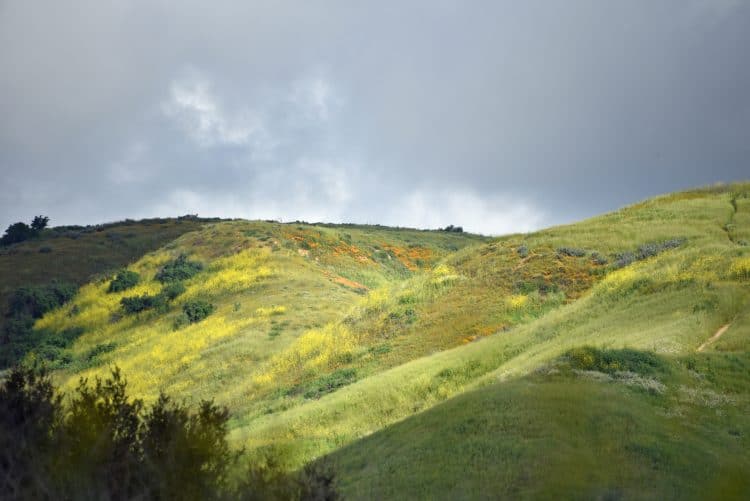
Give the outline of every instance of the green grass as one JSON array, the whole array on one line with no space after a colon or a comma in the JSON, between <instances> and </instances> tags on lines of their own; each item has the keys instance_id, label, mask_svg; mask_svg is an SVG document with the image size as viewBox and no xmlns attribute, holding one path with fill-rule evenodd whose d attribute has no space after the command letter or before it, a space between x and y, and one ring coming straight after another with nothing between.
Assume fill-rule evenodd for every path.
<instances>
[{"instance_id":1,"label":"green grass","mask_svg":"<svg viewBox=\"0 0 750 501\"><path fill-rule=\"evenodd\" d=\"M469 499L486 498L639 499L741 499L750 487L750 459L746 452L750 442L750 402L746 391L750 382L750 359L746 356L702 356L699 368L686 370L684 357L662 361L676 373L661 377L666 386L662 393L650 392L625 380L561 373L539 373L509 382L492 384L457 397L345 447L332 455L340 474L344 494L353 499Z\"/></svg>"}]
</instances>

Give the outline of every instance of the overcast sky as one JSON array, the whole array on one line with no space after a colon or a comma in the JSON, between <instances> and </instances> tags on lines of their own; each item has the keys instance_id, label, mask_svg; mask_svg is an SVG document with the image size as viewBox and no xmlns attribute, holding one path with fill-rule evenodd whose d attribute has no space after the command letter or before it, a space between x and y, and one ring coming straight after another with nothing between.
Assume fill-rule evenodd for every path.
<instances>
[{"instance_id":1,"label":"overcast sky","mask_svg":"<svg viewBox=\"0 0 750 501\"><path fill-rule=\"evenodd\" d=\"M750 178L750 0L502 1L297 1L71 1L0 0L0 226L46 213L56 225L195 213L205 216L368 223L423 227L463 225L465 229L491 234L524 231L594 215L659 193L716 182Z\"/></svg>"}]
</instances>

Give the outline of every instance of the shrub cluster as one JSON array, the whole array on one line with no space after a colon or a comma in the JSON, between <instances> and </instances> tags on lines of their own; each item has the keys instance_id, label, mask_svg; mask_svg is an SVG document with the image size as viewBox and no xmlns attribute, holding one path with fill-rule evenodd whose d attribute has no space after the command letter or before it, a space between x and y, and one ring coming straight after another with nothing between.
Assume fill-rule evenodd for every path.
<instances>
[{"instance_id":1,"label":"shrub cluster","mask_svg":"<svg viewBox=\"0 0 750 501\"><path fill-rule=\"evenodd\" d=\"M353 383L357 378L357 373L356 369L350 368L340 369L313 382L304 394L304 398L309 399L317 399L326 394L333 392L339 388Z\"/></svg>"},{"instance_id":2,"label":"shrub cluster","mask_svg":"<svg viewBox=\"0 0 750 501\"><path fill-rule=\"evenodd\" d=\"M62 282L52 282L51 284L39 286L31 286L21 287L15 290L11 296L9 304L9 316L14 316L16 317L25 315L35 318L40 318L47 312L62 305L73 298L78 288L73 284Z\"/></svg>"},{"instance_id":3,"label":"shrub cluster","mask_svg":"<svg viewBox=\"0 0 750 501\"><path fill-rule=\"evenodd\" d=\"M570 350L563 356L572 369L597 371L611 374L624 371L647 375L667 371L667 364L653 353L629 349L615 349L603 350L586 346Z\"/></svg>"},{"instance_id":4,"label":"shrub cluster","mask_svg":"<svg viewBox=\"0 0 750 501\"><path fill-rule=\"evenodd\" d=\"M451 224L452 225L449 225L444 228L440 229L440 231L451 232L462 233L464 229L460 226L455 226Z\"/></svg>"},{"instance_id":5,"label":"shrub cluster","mask_svg":"<svg viewBox=\"0 0 750 501\"><path fill-rule=\"evenodd\" d=\"M140 281L140 275L134 271L126 270L121 270L110 283L108 289L110 293L123 291L133 287Z\"/></svg>"},{"instance_id":6,"label":"shrub cluster","mask_svg":"<svg viewBox=\"0 0 750 501\"><path fill-rule=\"evenodd\" d=\"M183 307L183 312L190 323L196 323L210 315L214 310L214 305L205 301L199 300L195 300L184 303Z\"/></svg>"},{"instance_id":7,"label":"shrub cluster","mask_svg":"<svg viewBox=\"0 0 750 501\"><path fill-rule=\"evenodd\" d=\"M643 260L653 256L655 256L666 250L677 248L685 242L685 238L677 238L655 243L648 243L640 246L633 252L625 252L616 254L615 257L614 268L620 268L629 265L638 260Z\"/></svg>"},{"instance_id":8,"label":"shrub cluster","mask_svg":"<svg viewBox=\"0 0 750 501\"><path fill-rule=\"evenodd\" d=\"M198 274L203 268L202 263L188 260L186 256L183 254L176 259L168 263L157 273L155 278L161 282L164 283L186 280Z\"/></svg>"},{"instance_id":9,"label":"shrub cluster","mask_svg":"<svg viewBox=\"0 0 750 501\"><path fill-rule=\"evenodd\" d=\"M563 255L573 257L584 257L587 253L585 250L577 248L566 247L562 247L557 249L558 255Z\"/></svg>"},{"instance_id":10,"label":"shrub cluster","mask_svg":"<svg viewBox=\"0 0 750 501\"><path fill-rule=\"evenodd\" d=\"M18 222L10 225L6 230L4 235L0 239L0 245L6 246L16 243L22 242L37 236L48 224L49 218L45 216L35 216L30 226L22 222Z\"/></svg>"},{"instance_id":11,"label":"shrub cluster","mask_svg":"<svg viewBox=\"0 0 750 501\"><path fill-rule=\"evenodd\" d=\"M607 258L603 256L598 252L592 252L591 255L591 259L594 264L599 265L604 265L608 264L608 262Z\"/></svg>"},{"instance_id":12,"label":"shrub cluster","mask_svg":"<svg viewBox=\"0 0 750 501\"><path fill-rule=\"evenodd\" d=\"M155 295L144 294L139 296L133 296L123 297L120 302L124 311L129 314L133 314L152 309L159 311L165 311L169 303L185 292L186 288L181 282L172 282L165 285L159 293Z\"/></svg>"},{"instance_id":13,"label":"shrub cluster","mask_svg":"<svg viewBox=\"0 0 750 501\"><path fill-rule=\"evenodd\" d=\"M202 401L195 413L163 394L148 408L142 401L128 397L126 382L117 368L107 380L96 379L92 386L83 378L67 406L44 370L16 368L11 371L0 387L0 492L9 499L181 499L188 500L223 499L338 499L333 472L322 463L308 465L300 475L286 475L270 461L263 467L242 463L240 453L231 452L227 442L228 410L209 401Z\"/></svg>"},{"instance_id":14,"label":"shrub cluster","mask_svg":"<svg viewBox=\"0 0 750 501\"><path fill-rule=\"evenodd\" d=\"M50 333L41 331L35 331L33 326L35 319L42 317L45 313L68 302L76 293L76 285L60 282L54 282L47 285L21 287L15 290L10 296L7 309L6 319L2 327L0 347L0 369L6 368L23 359L26 354L33 350L37 351L42 358L49 360L56 360L60 355L61 350L67 346L82 332L78 329L67 331L54 335Z\"/></svg>"},{"instance_id":15,"label":"shrub cluster","mask_svg":"<svg viewBox=\"0 0 750 501\"><path fill-rule=\"evenodd\" d=\"M529 251L526 245L520 245L517 249L517 253L519 257L524 258L528 256L529 252Z\"/></svg>"},{"instance_id":16,"label":"shrub cluster","mask_svg":"<svg viewBox=\"0 0 750 501\"><path fill-rule=\"evenodd\" d=\"M167 300L165 296L161 294L152 295L144 294L139 296L133 296L123 297L120 302L124 311L129 314L133 314L152 309L163 310L167 304Z\"/></svg>"},{"instance_id":17,"label":"shrub cluster","mask_svg":"<svg viewBox=\"0 0 750 501\"><path fill-rule=\"evenodd\" d=\"M185 285L181 282L172 282L165 285L160 293L165 296L167 300L173 300L175 299L186 291Z\"/></svg>"}]
</instances>

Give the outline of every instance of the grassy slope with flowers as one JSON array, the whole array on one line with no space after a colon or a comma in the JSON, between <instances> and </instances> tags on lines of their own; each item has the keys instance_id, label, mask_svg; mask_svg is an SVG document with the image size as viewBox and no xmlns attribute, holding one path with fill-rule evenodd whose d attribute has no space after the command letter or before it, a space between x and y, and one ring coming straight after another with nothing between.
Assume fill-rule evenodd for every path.
<instances>
[{"instance_id":1,"label":"grassy slope with flowers","mask_svg":"<svg viewBox=\"0 0 750 501\"><path fill-rule=\"evenodd\" d=\"M260 454L270 450L291 466L333 452L345 492L355 497L455 497L539 495L562 491L584 496L645 496L650 486L663 493L684 481L686 496L720 480L730 488L745 488L733 473L747 466L748 409L748 280L750 276L750 186L745 184L666 195L573 225L489 240L469 235L372 227L288 225L257 222L221 222L188 234L130 266L148 279L129 292L106 294L107 279L85 286L71 304L42 318L36 327L60 332L77 326L85 330L56 376L70 388L80 376L100 375L113 362L123 368L134 394L150 399L161 389L182 399L213 397L233 410L232 441ZM121 296L158 291L161 285L151 279L164 263L183 252L207 265L168 310L124 317L117 308ZM603 369L584 357L570 361L565 352L587 345L612 350L631 348L656 356L666 368L664 373L642 374L628 366ZM200 323L173 329L181 304L194 297L214 302L217 311ZM733 324L720 340L698 355L694 350L725 323ZM667 436L703 453L685 460ZM717 473L701 484L694 472L700 467ZM734 467L715 457L718 450L726 450ZM683 425L686 418L697 424L699 433ZM611 426L617 436L602 432L613 414ZM651 479L637 490L637 478ZM721 434L715 443L705 437Z\"/></svg>"}]
</instances>

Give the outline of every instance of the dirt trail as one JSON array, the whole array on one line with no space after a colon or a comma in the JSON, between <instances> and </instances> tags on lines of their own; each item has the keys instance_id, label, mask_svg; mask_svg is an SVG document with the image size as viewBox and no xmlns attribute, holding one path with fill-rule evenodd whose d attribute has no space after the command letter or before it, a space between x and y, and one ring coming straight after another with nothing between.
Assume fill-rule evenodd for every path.
<instances>
[{"instance_id":1,"label":"dirt trail","mask_svg":"<svg viewBox=\"0 0 750 501\"><path fill-rule=\"evenodd\" d=\"M714 335L698 347L696 351L699 352L703 351L707 347L712 344L722 336L727 330L730 327L731 323L724 325L718 329Z\"/></svg>"}]
</instances>

